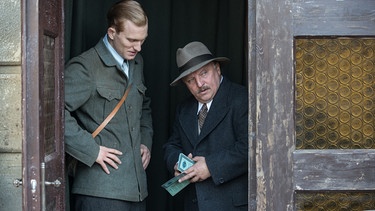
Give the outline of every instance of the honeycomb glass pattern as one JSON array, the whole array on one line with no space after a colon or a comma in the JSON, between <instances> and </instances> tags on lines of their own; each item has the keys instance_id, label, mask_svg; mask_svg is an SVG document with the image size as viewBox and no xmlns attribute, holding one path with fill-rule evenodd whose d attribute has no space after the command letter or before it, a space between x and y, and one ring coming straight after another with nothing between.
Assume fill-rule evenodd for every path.
<instances>
[{"instance_id":1,"label":"honeycomb glass pattern","mask_svg":"<svg viewBox=\"0 0 375 211\"><path fill-rule=\"evenodd\" d=\"M310 193L296 194L296 210L301 211L354 211L375 210L375 193L365 192L359 193L349 192L351 193L328 192L323 192L319 193Z\"/></svg>"},{"instance_id":2,"label":"honeycomb glass pattern","mask_svg":"<svg viewBox=\"0 0 375 211\"><path fill-rule=\"evenodd\" d=\"M295 51L296 111L295 115L296 129L296 149L375 149L375 131L374 127L375 103L375 87L374 83L375 73L375 38L354 38L319 38L315 39L299 38L295 39Z\"/></svg>"}]
</instances>

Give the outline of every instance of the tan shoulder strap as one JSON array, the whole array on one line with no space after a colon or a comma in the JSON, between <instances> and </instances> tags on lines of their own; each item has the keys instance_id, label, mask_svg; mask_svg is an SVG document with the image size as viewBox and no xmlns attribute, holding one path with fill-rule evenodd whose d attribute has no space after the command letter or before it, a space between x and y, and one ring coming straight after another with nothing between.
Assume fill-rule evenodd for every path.
<instances>
[{"instance_id":1,"label":"tan shoulder strap","mask_svg":"<svg viewBox=\"0 0 375 211\"><path fill-rule=\"evenodd\" d=\"M95 138L100 132L108 123L114 116L117 112L121 106L125 101L127 97L129 92L132 85L131 83L126 90L123 96L119 102L109 115L106 118L98 127L92 134L92 137Z\"/></svg>"}]
</instances>

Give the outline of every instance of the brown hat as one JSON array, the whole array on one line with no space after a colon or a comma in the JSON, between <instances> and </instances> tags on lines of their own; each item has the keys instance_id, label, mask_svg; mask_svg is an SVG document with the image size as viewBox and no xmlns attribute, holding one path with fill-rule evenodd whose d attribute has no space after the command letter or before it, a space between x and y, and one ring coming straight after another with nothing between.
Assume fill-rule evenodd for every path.
<instances>
[{"instance_id":1,"label":"brown hat","mask_svg":"<svg viewBox=\"0 0 375 211\"><path fill-rule=\"evenodd\" d=\"M215 58L204 44L200 42L195 41L186 45L185 47L177 49L176 56L176 60L178 68L180 75L169 85L174 86L179 82L179 80L182 78L199 69L205 65L213 61L217 61L222 63L230 61L225 57L217 57Z\"/></svg>"}]
</instances>

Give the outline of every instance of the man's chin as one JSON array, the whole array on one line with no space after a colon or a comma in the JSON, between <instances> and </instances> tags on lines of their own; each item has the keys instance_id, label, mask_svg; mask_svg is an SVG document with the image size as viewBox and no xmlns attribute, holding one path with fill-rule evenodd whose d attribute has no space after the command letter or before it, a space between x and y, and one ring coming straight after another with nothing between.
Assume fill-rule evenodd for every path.
<instances>
[{"instance_id":1,"label":"man's chin","mask_svg":"<svg viewBox=\"0 0 375 211\"><path fill-rule=\"evenodd\" d=\"M198 101L202 103L206 103L210 101L211 99L207 97L202 96L196 99L198 100Z\"/></svg>"},{"instance_id":2,"label":"man's chin","mask_svg":"<svg viewBox=\"0 0 375 211\"><path fill-rule=\"evenodd\" d=\"M137 53L129 55L125 58L128 60L132 60L136 57Z\"/></svg>"}]
</instances>

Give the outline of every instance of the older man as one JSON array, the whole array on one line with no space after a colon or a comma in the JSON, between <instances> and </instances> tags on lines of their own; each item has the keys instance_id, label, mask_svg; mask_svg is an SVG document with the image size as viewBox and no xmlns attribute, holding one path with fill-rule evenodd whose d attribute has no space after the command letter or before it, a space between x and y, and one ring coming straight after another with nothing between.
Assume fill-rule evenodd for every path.
<instances>
[{"instance_id":1,"label":"older man","mask_svg":"<svg viewBox=\"0 0 375 211\"><path fill-rule=\"evenodd\" d=\"M184 210L210 211L215 210L247 210L248 176L248 100L246 88L231 82L221 74L221 64L230 60L224 57L214 57L205 45L199 42L192 42L177 50L176 59L180 74L170 85L174 86L182 81L193 95L177 106L175 122L172 133L168 141L164 146L165 153L164 157L170 172L177 176L182 173L186 174L178 182L189 180L191 184L183 191L184 197ZM180 152L186 154L196 163L183 172L178 171L177 164Z\"/></svg>"}]
</instances>

